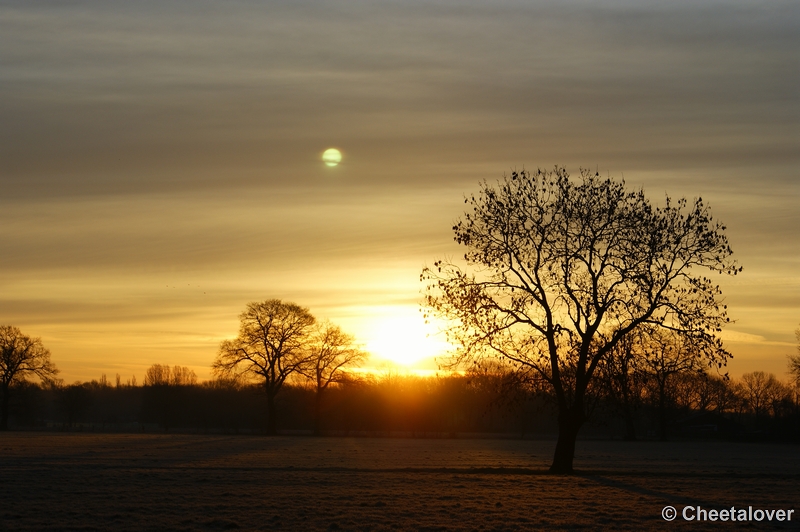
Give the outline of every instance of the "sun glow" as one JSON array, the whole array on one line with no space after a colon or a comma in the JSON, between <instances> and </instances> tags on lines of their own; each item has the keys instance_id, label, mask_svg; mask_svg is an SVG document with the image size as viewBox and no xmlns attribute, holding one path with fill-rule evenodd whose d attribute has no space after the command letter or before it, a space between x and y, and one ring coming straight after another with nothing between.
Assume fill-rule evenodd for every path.
<instances>
[{"instance_id":1,"label":"sun glow","mask_svg":"<svg viewBox=\"0 0 800 532\"><path fill-rule=\"evenodd\" d=\"M427 324L416 309L392 309L373 319L366 328L366 348L374 357L408 367L426 361L431 364L431 359L445 355L451 346L436 334L437 330L435 326Z\"/></svg>"}]
</instances>

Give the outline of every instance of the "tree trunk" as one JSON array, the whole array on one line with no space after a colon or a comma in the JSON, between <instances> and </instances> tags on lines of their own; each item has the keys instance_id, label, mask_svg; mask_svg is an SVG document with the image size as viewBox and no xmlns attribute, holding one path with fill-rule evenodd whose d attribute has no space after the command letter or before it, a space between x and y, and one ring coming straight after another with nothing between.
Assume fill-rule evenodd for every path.
<instances>
[{"instance_id":1,"label":"tree trunk","mask_svg":"<svg viewBox=\"0 0 800 532\"><path fill-rule=\"evenodd\" d=\"M8 386L2 386L2 395L0 409L0 431L8 431L9 400L9 395L10 395Z\"/></svg>"},{"instance_id":2,"label":"tree trunk","mask_svg":"<svg viewBox=\"0 0 800 532\"><path fill-rule=\"evenodd\" d=\"M273 436L277 434L276 412L275 403L275 394L271 393L268 390L267 397L268 404L267 431L267 435Z\"/></svg>"},{"instance_id":3,"label":"tree trunk","mask_svg":"<svg viewBox=\"0 0 800 532\"><path fill-rule=\"evenodd\" d=\"M558 474L569 474L573 472L573 464L577 434L584 421L583 404L575 404L570 408L563 412L559 412L559 434L552 464L549 471Z\"/></svg>"}]
</instances>

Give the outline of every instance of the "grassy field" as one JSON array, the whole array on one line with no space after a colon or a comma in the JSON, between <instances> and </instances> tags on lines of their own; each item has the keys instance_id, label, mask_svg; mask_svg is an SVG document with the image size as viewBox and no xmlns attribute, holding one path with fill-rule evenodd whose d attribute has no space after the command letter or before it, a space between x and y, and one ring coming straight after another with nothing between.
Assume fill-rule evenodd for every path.
<instances>
[{"instance_id":1,"label":"grassy field","mask_svg":"<svg viewBox=\"0 0 800 532\"><path fill-rule=\"evenodd\" d=\"M770 510L800 508L800 446L714 442L636 442L578 441L576 464L579 474L567 478L546 475L555 441L464 439L388 439L126 434L65 434L20 432L0 434L0 530L66 529L285 530L491 530L596 529L637 530L800 529L800 516L794 515L791 522L709 522L664 521L661 516L663 506L701 506L706 509L747 508Z\"/></svg>"}]
</instances>

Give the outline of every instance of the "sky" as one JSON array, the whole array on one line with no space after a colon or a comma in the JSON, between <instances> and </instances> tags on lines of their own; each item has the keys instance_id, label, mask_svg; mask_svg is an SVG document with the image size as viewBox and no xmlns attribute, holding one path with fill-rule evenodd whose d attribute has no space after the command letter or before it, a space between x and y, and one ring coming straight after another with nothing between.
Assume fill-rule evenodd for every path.
<instances>
[{"instance_id":1,"label":"sky","mask_svg":"<svg viewBox=\"0 0 800 532\"><path fill-rule=\"evenodd\" d=\"M438 258L463 254L452 240L452 224L464 211L463 196L517 168L589 167L643 189L656 204L669 196L702 197L723 224L744 273L721 282L733 324L724 332L732 376L759 369L786 377L786 355L796 351L794 333L800 321L800 5L790 1L695 2L683 1L281 1L0 1L0 321L42 338L65 381L141 376L150 364L186 365L206 380L221 340L237 335L238 317L248 302L277 298L307 306L316 317L335 321L375 354L369 364L375 368L413 353L406 367L435 370L434 357L446 344L422 324L420 270ZM322 152L332 147L341 150L344 160L334 168L322 163Z\"/></svg>"}]
</instances>

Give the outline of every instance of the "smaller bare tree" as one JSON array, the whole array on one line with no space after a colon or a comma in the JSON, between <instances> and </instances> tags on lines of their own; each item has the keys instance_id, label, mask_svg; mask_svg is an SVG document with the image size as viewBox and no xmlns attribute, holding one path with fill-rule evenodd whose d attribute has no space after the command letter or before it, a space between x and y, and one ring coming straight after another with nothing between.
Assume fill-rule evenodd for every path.
<instances>
[{"instance_id":1,"label":"smaller bare tree","mask_svg":"<svg viewBox=\"0 0 800 532\"><path fill-rule=\"evenodd\" d=\"M768 374L762 371L755 371L742 375L742 393L748 407L755 417L756 423L759 423L772 409L774 412L774 403L781 400L787 391L772 373Z\"/></svg>"},{"instance_id":2,"label":"smaller bare tree","mask_svg":"<svg viewBox=\"0 0 800 532\"><path fill-rule=\"evenodd\" d=\"M171 384L174 386L193 386L197 384L197 376L195 372L186 366L175 365L172 369L171 376Z\"/></svg>"},{"instance_id":3,"label":"smaller bare tree","mask_svg":"<svg viewBox=\"0 0 800 532\"><path fill-rule=\"evenodd\" d=\"M0 327L0 391L2 395L0 407L0 431L8 430L8 421L11 390L13 385L23 382L30 376L34 376L45 382L54 378L58 371L50 358L50 352L43 345L40 338L32 338L25 335L16 327L4 325Z\"/></svg>"},{"instance_id":4,"label":"smaller bare tree","mask_svg":"<svg viewBox=\"0 0 800 532\"><path fill-rule=\"evenodd\" d=\"M169 384L170 380L170 368L168 365L152 364L146 371L144 377L144 386L164 386Z\"/></svg>"},{"instance_id":5,"label":"smaller bare tree","mask_svg":"<svg viewBox=\"0 0 800 532\"><path fill-rule=\"evenodd\" d=\"M144 383L145 386L189 386L197 384L197 377L195 372L188 367L176 365L172 368L168 365L154 364L145 372Z\"/></svg>"},{"instance_id":6,"label":"smaller bare tree","mask_svg":"<svg viewBox=\"0 0 800 532\"><path fill-rule=\"evenodd\" d=\"M343 332L339 327L329 322L324 322L318 326L312 336L313 340L310 344L310 355L306 365L302 368L302 372L315 386L314 435L321 435L321 408L323 392L333 383L342 382L346 377L345 368L359 365L367 357L366 353L357 347L352 336Z\"/></svg>"},{"instance_id":7,"label":"smaller bare tree","mask_svg":"<svg viewBox=\"0 0 800 532\"><path fill-rule=\"evenodd\" d=\"M735 412L738 404L741 400L737 393L736 387L732 384L730 380L719 376L709 375L708 381L712 391L712 401L714 413L723 414L731 411Z\"/></svg>"},{"instance_id":8,"label":"smaller bare tree","mask_svg":"<svg viewBox=\"0 0 800 532\"><path fill-rule=\"evenodd\" d=\"M655 386L655 391L659 415L660 439L664 441L668 440L668 428L667 409L674 393L673 379L675 375L703 371L702 356L698 351L699 347L693 343L688 336L677 334L672 331L656 328L647 328L647 332L643 335L646 339L643 346L645 357L643 362Z\"/></svg>"},{"instance_id":9,"label":"smaller bare tree","mask_svg":"<svg viewBox=\"0 0 800 532\"><path fill-rule=\"evenodd\" d=\"M641 353L641 330L636 330L619 342L610 352L606 360L599 366L600 374L599 378L605 393L618 408L621 412L625 423L625 439L629 441L637 440L636 431L635 412L641 405L647 381L647 374L643 367L643 361Z\"/></svg>"},{"instance_id":10,"label":"smaller bare tree","mask_svg":"<svg viewBox=\"0 0 800 532\"><path fill-rule=\"evenodd\" d=\"M227 378L235 377L252 378L260 380L266 392L268 410L267 433L273 435L277 433L275 397L287 379L308 365L312 327L316 321L307 308L274 299L260 302L251 302L240 316L239 334L235 339L223 341L211 369L218 377Z\"/></svg>"}]
</instances>

